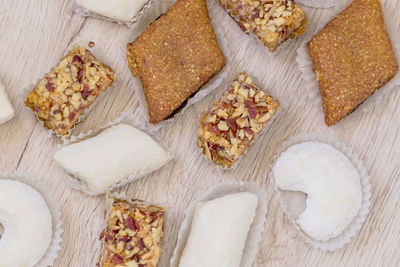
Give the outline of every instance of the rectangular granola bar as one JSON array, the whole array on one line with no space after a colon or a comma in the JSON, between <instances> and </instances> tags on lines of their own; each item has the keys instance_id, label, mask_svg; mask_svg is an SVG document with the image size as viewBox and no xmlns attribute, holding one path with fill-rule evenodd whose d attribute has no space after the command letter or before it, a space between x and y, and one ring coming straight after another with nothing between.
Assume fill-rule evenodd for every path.
<instances>
[{"instance_id":1,"label":"rectangular granola bar","mask_svg":"<svg viewBox=\"0 0 400 267\"><path fill-rule=\"evenodd\" d=\"M210 111L201 118L198 134L198 145L203 148L203 152L211 162L230 168L251 145L257 136L280 107L279 102L256 86L251 78L246 73L239 73L234 79L230 87L223 94L219 100L213 103Z\"/></svg>"},{"instance_id":2,"label":"rectangular granola bar","mask_svg":"<svg viewBox=\"0 0 400 267\"><path fill-rule=\"evenodd\" d=\"M79 119L86 109L90 107L102 92L114 81L115 77L114 71L106 65L97 61L95 57L88 50L83 47L76 47L69 52L59 63L56 67L51 70L36 86L27 97L25 104L35 112L39 119L43 121L45 126L61 135L67 135L69 131Z\"/></svg>"},{"instance_id":3,"label":"rectangular granola bar","mask_svg":"<svg viewBox=\"0 0 400 267\"><path fill-rule=\"evenodd\" d=\"M164 208L155 206L133 203L123 200L115 199L108 219L107 228L101 233L100 238L103 242L104 246L104 250L100 267L120 267L124 266L129 267L153 267L157 266L161 251L161 241L163 234L163 226L165 213Z\"/></svg>"},{"instance_id":4,"label":"rectangular granola bar","mask_svg":"<svg viewBox=\"0 0 400 267\"><path fill-rule=\"evenodd\" d=\"M271 52L275 51L277 47L289 38L294 38L303 34L305 30L307 22L307 16L300 6L296 4L294 0L217 0L222 7L226 9L232 18L234 18L243 31L248 34L252 32L258 36L258 37Z\"/></svg>"}]
</instances>

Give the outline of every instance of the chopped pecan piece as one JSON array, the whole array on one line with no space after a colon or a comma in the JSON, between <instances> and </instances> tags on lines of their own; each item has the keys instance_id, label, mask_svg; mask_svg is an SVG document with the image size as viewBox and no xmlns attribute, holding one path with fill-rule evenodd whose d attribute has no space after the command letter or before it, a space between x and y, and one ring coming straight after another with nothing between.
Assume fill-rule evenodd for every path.
<instances>
[{"instance_id":1,"label":"chopped pecan piece","mask_svg":"<svg viewBox=\"0 0 400 267\"><path fill-rule=\"evenodd\" d=\"M104 249L101 264L102 267L120 267L124 266L129 267L136 266L149 267L153 267L157 266L161 251L161 241L163 234L163 227L165 212L163 207L151 206L133 203L123 200L114 199L114 202L108 218L107 228L100 233L100 238L103 242Z\"/></svg>"},{"instance_id":2,"label":"chopped pecan piece","mask_svg":"<svg viewBox=\"0 0 400 267\"><path fill-rule=\"evenodd\" d=\"M72 129L86 109L92 105L102 92L114 81L115 77L114 71L108 66L97 61L95 57L87 50L83 47L76 47L69 52L59 63L56 67L51 70L36 86L27 97L25 104L35 112L39 119L43 121L45 126L61 135L67 135L70 129Z\"/></svg>"},{"instance_id":3,"label":"chopped pecan piece","mask_svg":"<svg viewBox=\"0 0 400 267\"><path fill-rule=\"evenodd\" d=\"M232 82L230 87L223 94L219 100L213 103L210 111L201 118L198 134L198 145L203 148L203 152L211 162L230 168L251 145L257 136L276 112L280 106L277 100L267 94L255 85L252 79L246 73L239 73Z\"/></svg>"}]
</instances>

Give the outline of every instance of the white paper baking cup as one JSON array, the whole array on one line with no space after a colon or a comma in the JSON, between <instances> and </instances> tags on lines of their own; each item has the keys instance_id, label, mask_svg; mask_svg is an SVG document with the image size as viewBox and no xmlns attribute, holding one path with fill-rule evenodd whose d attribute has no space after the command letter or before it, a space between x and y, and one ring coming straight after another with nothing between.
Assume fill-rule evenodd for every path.
<instances>
[{"instance_id":1,"label":"white paper baking cup","mask_svg":"<svg viewBox=\"0 0 400 267\"><path fill-rule=\"evenodd\" d=\"M39 192L43 198L47 205L51 214L52 220L52 238L49 246L46 252L41 259L34 267L42 267L53 266L54 260L58 257L58 253L61 249L62 235L63 231L62 226L61 213L58 209L58 205L53 196L49 194L48 190L36 179L34 180L27 175L19 172L5 171L7 172L0 172L0 179L9 179L18 181L26 184L30 186ZM40 245L39 243L34 245Z\"/></svg>"},{"instance_id":2,"label":"white paper baking cup","mask_svg":"<svg viewBox=\"0 0 400 267\"><path fill-rule=\"evenodd\" d=\"M136 23L143 14L146 9L152 5L153 1L154 0L148 0L148 1L137 14L133 16L131 20L127 21L122 21L105 16L102 15L97 13L92 12L79 4L77 0L74 1L73 9L74 13L84 17L92 17L112 22L115 22L119 24L123 24L129 26L131 26Z\"/></svg>"},{"instance_id":3,"label":"white paper baking cup","mask_svg":"<svg viewBox=\"0 0 400 267\"><path fill-rule=\"evenodd\" d=\"M168 159L165 163L158 167L140 171L139 173L131 175L117 183L114 184L108 188L106 188L104 192L99 192L91 188L86 182L82 180L78 177L71 173L69 173L65 169L65 173L70 186L74 189L79 190L89 195L93 196L105 193L107 189L111 191L115 189L125 185L154 171L162 167L168 163L173 157L172 153L169 152L167 148L153 132L147 128L143 127L143 120L135 116L131 113L122 113L120 117L105 126L90 131L86 133L82 133L77 136L72 136L68 138L63 138L63 144L58 146L58 150L67 145L79 142L98 135L100 133L106 129L121 123L127 124L136 128L140 130L145 133L151 137L160 145L161 145L168 154Z\"/></svg>"},{"instance_id":4,"label":"white paper baking cup","mask_svg":"<svg viewBox=\"0 0 400 267\"><path fill-rule=\"evenodd\" d=\"M305 6L316 8L329 8L336 7L334 6L341 4L339 3L347 0L296 0L296 2Z\"/></svg>"},{"instance_id":5,"label":"white paper baking cup","mask_svg":"<svg viewBox=\"0 0 400 267\"><path fill-rule=\"evenodd\" d=\"M211 15L211 11L208 5L210 19L212 23L219 46L226 59L226 64L221 71L211 78L207 83L200 87L196 94L189 98L185 106L178 111L173 117L164 120L156 124L150 123L146 98L143 89L141 81L139 87L134 88L134 95L139 101L139 113L145 118L146 118L144 126L153 130L156 131L162 128L168 123L173 121L180 116L192 105L198 102L209 95L226 81L231 67L232 59L232 54L229 48L227 38L224 32L218 27L217 22L213 21L213 17ZM128 66L127 55L127 44L133 42L141 33L145 31L148 25L143 25L143 29L138 30L133 33L128 35L121 49L122 56L125 61L125 65ZM140 80L140 77L135 77L130 73L132 78Z\"/></svg>"},{"instance_id":6,"label":"white paper baking cup","mask_svg":"<svg viewBox=\"0 0 400 267\"><path fill-rule=\"evenodd\" d=\"M223 166L210 161L207 157L203 152L203 148L198 146L197 142L198 136L196 133L196 138L195 140L199 153L203 155L203 159L205 159L208 163L217 168L221 171L225 171L234 170L246 156L246 155L251 153L255 146L253 145L260 139L264 136L272 126L275 120L278 118L280 119L283 112L281 111L285 110L285 105L267 89L265 89L259 84L262 84L257 76L253 75L249 72L242 70L237 72L232 79L234 79L238 73L246 73L253 80L254 84L262 90L267 94L273 97L279 102L280 106L278 110L266 124L264 128L258 134L253 142L250 147L247 148L244 153L239 158L230 168L226 166L224 168ZM204 114L208 114L211 109L214 102L219 100L221 97L231 85L232 80L226 83L226 87L223 91L218 94L214 96L210 103L207 107L207 111L203 111L199 114L198 118L198 122L197 126L200 127L200 120Z\"/></svg>"},{"instance_id":7,"label":"white paper baking cup","mask_svg":"<svg viewBox=\"0 0 400 267\"><path fill-rule=\"evenodd\" d=\"M280 190L271 171L269 176L279 200L280 205L284 212L302 237L306 242L315 248L319 248L323 250L332 251L342 248L345 244L349 243L351 240L358 232L362 226L369 212L371 195L370 191L371 187L369 182L369 178L367 171L362 162L359 158L351 149L341 142L334 138L320 133L310 133L295 136L284 142L282 146L277 152L274 158L274 163L270 166L274 166L280 155L290 147L296 144L311 141L317 141L331 145L346 155L352 162L357 169L360 175L360 182L362 193L362 200L361 207L357 215L350 224L338 237L325 241L318 241L311 238L304 232L296 222L298 215L302 213L305 206L305 200L301 197L299 197L299 192Z\"/></svg>"},{"instance_id":8,"label":"white paper baking cup","mask_svg":"<svg viewBox=\"0 0 400 267\"><path fill-rule=\"evenodd\" d=\"M199 202L204 202L230 194L245 192L249 192L255 194L258 199L258 204L255 216L248 233L242 257L241 264L242 267L252 266L256 258L259 247L259 243L261 239L266 219L266 215L268 211L267 206L267 195L265 190L252 183L236 182L221 182L211 187L198 199L190 204L187 209L185 214L185 218L181 225L176 246L172 257L170 261L170 266L174 267L178 266L189 235L196 206Z\"/></svg>"},{"instance_id":9,"label":"white paper baking cup","mask_svg":"<svg viewBox=\"0 0 400 267\"><path fill-rule=\"evenodd\" d=\"M296 60L299 66L304 83L303 87L305 90L310 102L317 106L322 111L322 104L320 91L318 82L317 82L312 62L307 49L307 44L313 37L324 29L326 25L350 4L349 0L339 2L337 7L333 9L332 15L327 17L324 21L319 24L320 25L312 35L312 37L303 42L297 51L297 55ZM385 95L390 93L395 86L400 86L400 70L392 79L392 80L379 89L354 111L369 112L374 107L380 103ZM400 62L400 30L396 29L395 10L387 8L382 8L384 15L386 27L389 34L397 61Z\"/></svg>"},{"instance_id":10,"label":"white paper baking cup","mask_svg":"<svg viewBox=\"0 0 400 267\"><path fill-rule=\"evenodd\" d=\"M165 229L167 221L167 209L165 206L158 203L153 203L136 199L131 197L128 197L125 192L121 193L112 193L107 192L106 195L105 199L104 214L104 222L103 224L104 226L99 234L100 235L103 230L107 228L108 223L108 219L112 208L113 207L114 199L115 198L119 200L125 200L133 204L139 204L149 206L147 205L162 207L166 210L165 211L163 229L163 233L165 233ZM102 263L104 248L104 243L105 242L101 241L101 253L98 260L99 267L102 267ZM161 249L163 245L163 237L161 240ZM161 253L163 253L163 250L161 250ZM160 258L161 260L161 256L160 254Z\"/></svg>"},{"instance_id":11,"label":"white paper baking cup","mask_svg":"<svg viewBox=\"0 0 400 267\"><path fill-rule=\"evenodd\" d=\"M57 131L48 128L44 125L44 121L40 120L36 112L35 112L25 105L26 98L29 94L48 73L60 63L61 57L60 60L52 67L50 71L43 75L34 83L30 84L29 88L24 88L21 94L17 97L18 105L22 105L23 109L27 110L31 113L33 113L36 119L42 127L46 133L46 138L52 138L53 134L57 137L64 139L69 136L70 136L76 125L85 120L87 116L96 104L102 100L107 93L113 89L115 82L116 78L111 85L108 86L107 89L100 94L92 105L91 105L85 110L74 124L74 126L70 129L66 135L60 135ZM69 44L67 51L62 57L66 56L74 47L80 46L84 47L91 52L96 59L101 63L105 64L111 68L115 72L114 68L111 67L110 64L106 63L108 60L102 61L107 58L105 51L100 49L96 45L91 48L87 46L91 40L87 39L76 39Z\"/></svg>"}]
</instances>

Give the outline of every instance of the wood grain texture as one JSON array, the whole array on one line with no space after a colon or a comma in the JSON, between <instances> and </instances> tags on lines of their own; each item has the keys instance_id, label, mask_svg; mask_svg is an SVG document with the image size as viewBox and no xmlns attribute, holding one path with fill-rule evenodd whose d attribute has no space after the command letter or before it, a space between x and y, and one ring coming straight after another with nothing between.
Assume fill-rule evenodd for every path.
<instances>
[{"instance_id":1,"label":"wood grain texture","mask_svg":"<svg viewBox=\"0 0 400 267\"><path fill-rule=\"evenodd\" d=\"M224 180L254 182L268 190L269 212L255 266L398 266L400 262L400 193L400 167L400 134L400 94L397 87L385 96L381 102L366 113L356 112L333 128L325 128L321 108L311 105L308 101L305 88L295 61L296 51L302 40L309 38L319 21L334 10L305 8L310 20L308 29L303 37L285 44L285 48L272 55L263 47L257 45L241 31L222 9L211 0L209 4L210 13L216 23L226 34L233 57L229 79L238 71L245 70L260 80L260 86L268 90L284 104L280 116L258 140L254 148L233 171L222 172L212 167L199 152L195 142L198 123L198 112L212 100L212 95L191 107L159 132L160 137L177 157L172 163L148 176L119 189L130 196L164 204L168 212L165 229L164 246L160 266L167 266L175 245L180 224L184 218L185 207L211 185ZM72 12L73 0L60 0L22 1L0 0L0 80L4 83L18 114L12 121L0 126L0 170L15 170L30 174L40 180L59 203L65 231L61 250L54 266L94 266L100 252L99 234L103 226L103 197L90 197L68 187L62 170L52 160L59 140L54 137L48 138L46 133L30 111L23 108L24 92L54 66L71 45L82 40L93 40L101 54L100 58L111 66L117 72L117 81L107 95L97 102L85 120L74 131L74 135L106 124L119 116L121 112L140 112L139 103L133 91L140 90L140 81L131 75L124 58L124 47L129 37L137 33L172 4L173 0L157 0L133 28L92 18L84 18ZM273 155L283 141L294 135L314 131L325 133L335 136L352 148L360 157L369 171L372 188L372 202L371 211L359 234L345 247L332 253L315 249L306 244L296 232L280 208L267 177ZM400 2L396 0L383 0L385 8L396 9L397 29L400 23ZM221 87L215 92L214 96L225 88Z\"/></svg>"}]
</instances>

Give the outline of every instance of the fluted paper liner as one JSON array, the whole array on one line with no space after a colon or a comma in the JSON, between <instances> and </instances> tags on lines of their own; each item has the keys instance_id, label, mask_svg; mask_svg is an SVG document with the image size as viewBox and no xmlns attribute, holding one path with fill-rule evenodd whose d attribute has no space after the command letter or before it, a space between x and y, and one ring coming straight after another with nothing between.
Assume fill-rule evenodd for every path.
<instances>
[{"instance_id":1,"label":"fluted paper liner","mask_svg":"<svg viewBox=\"0 0 400 267\"><path fill-rule=\"evenodd\" d=\"M293 145L310 141L317 141L331 145L346 155L351 161L359 172L362 195L362 200L361 207L357 215L345 230L338 237L325 241L317 241L308 236L300 227L296 222L296 217L303 212L305 201L297 197L298 192L281 190L279 188L271 171L269 176L279 200L280 206L304 240L307 243L311 245L315 248L319 248L323 250L334 251L342 247L346 244L350 242L353 237L359 232L369 212L371 195L370 191L371 187L369 182L369 178L367 171L362 162L354 152L344 144L333 137L318 133L311 133L307 134L302 134L291 138L285 142L275 155L273 166L281 154Z\"/></svg>"},{"instance_id":2,"label":"fluted paper liner","mask_svg":"<svg viewBox=\"0 0 400 267\"><path fill-rule=\"evenodd\" d=\"M256 210L254 219L250 227L247 237L242 256L241 265L243 267L252 266L256 258L259 247L259 243L261 239L266 219L267 210L267 195L265 190L252 183L236 182L222 182L211 187L199 198L190 204L186 211L184 220L182 223L179 231L177 243L172 257L170 261L170 266L174 267L178 266L189 235L190 234L192 222L196 206L199 202L204 202L231 194L243 192L247 192L255 194L258 199L258 204Z\"/></svg>"},{"instance_id":3,"label":"fluted paper liner","mask_svg":"<svg viewBox=\"0 0 400 267\"><path fill-rule=\"evenodd\" d=\"M198 146L197 142L198 136L196 133L196 138L195 140L199 153L203 154L203 158L212 165L217 168L221 171L225 171L234 170L246 156L248 154L253 153L251 152L254 148L254 144L259 141L262 137L268 131L267 129L271 128L275 120L278 118L280 119L283 110L285 110L285 104L280 101L275 95L273 95L269 89L264 89L258 77L247 71L241 70L243 71L237 71L232 79L234 79L238 73L246 73L249 77L253 79L255 86L256 86L279 102L280 106L276 113L271 117L262 130L258 133L256 137L248 148L244 152L239 158L230 168L226 166L224 168L222 165L211 162L203 152L203 148ZM231 80L226 83L225 88L219 94L215 95L207 107L206 105L207 111L203 111L199 114L197 126L200 127L200 120L203 115L208 114L214 102L219 100L221 97L231 85Z\"/></svg>"},{"instance_id":4,"label":"fluted paper liner","mask_svg":"<svg viewBox=\"0 0 400 267\"><path fill-rule=\"evenodd\" d=\"M148 0L148 2L144 4L140 11L135 15L133 16L131 20L127 21L123 21L115 19L99 14L92 12L84 7L80 6L76 0L74 2L73 9L74 13L75 13L81 16L88 17L88 16L112 22L115 22L119 24L124 24L128 26L131 26L135 24L143 14L146 9L152 5L153 1L154 0Z\"/></svg>"},{"instance_id":5,"label":"fluted paper liner","mask_svg":"<svg viewBox=\"0 0 400 267\"><path fill-rule=\"evenodd\" d=\"M25 105L26 98L29 94L50 71L58 65L61 59L65 56L75 47L80 46L84 47L93 54L94 57L101 63L105 64L111 68L115 72L114 68L111 67L107 62L108 60L104 61L102 60L107 58L106 51L102 50L95 46L93 47L89 47L88 44L91 40L85 39L77 39L72 42L68 45L67 51L59 60L55 65L51 67L49 71L42 75L35 83L31 83L29 87L22 90L22 94L19 95L17 101L18 101L18 105L22 105L23 109L28 110L33 113L35 117L46 133L46 138L52 138L53 134L57 137L61 138L62 140L70 136L76 125L84 121L87 116L96 104L107 95L109 91L113 89L115 81L107 87L107 89L100 94L92 105L91 105L80 115L78 119L74 124L74 126L70 129L66 135L60 135L57 131L48 128L44 125L44 121L40 120L36 112L35 112ZM115 73L117 80L117 73Z\"/></svg>"},{"instance_id":6,"label":"fluted paper liner","mask_svg":"<svg viewBox=\"0 0 400 267\"><path fill-rule=\"evenodd\" d=\"M30 186L37 191L38 191L46 203L51 215L52 219L52 236L50 244L46 252L37 264L35 264L35 267L42 267L53 266L54 260L58 257L58 253L61 249L62 235L63 231L62 226L61 213L58 209L58 203L54 199L49 193L47 189L39 182L30 178L25 173L7 171L5 172L0 172L0 179L9 179L21 182L26 184ZM34 245L40 245L39 243Z\"/></svg>"},{"instance_id":7,"label":"fluted paper liner","mask_svg":"<svg viewBox=\"0 0 400 267\"><path fill-rule=\"evenodd\" d=\"M348 0L340 1L340 2L333 12L333 16L328 16L326 20L320 24L312 35L312 37L303 42L297 51L297 55L296 60L298 64L304 83L303 87L309 99L307 100L318 106L322 113L322 105L321 96L318 83L313 69L313 65L307 49L307 43L317 34L322 31L329 22L333 19L352 2ZM400 85L400 70L392 79L382 87L374 92L365 102L355 109L355 111L368 112L374 107L380 103L385 95L391 92L393 88ZM391 40L392 45L397 61L400 62L400 30L396 29L395 15L395 10L390 9L382 6L387 31Z\"/></svg>"},{"instance_id":8,"label":"fluted paper liner","mask_svg":"<svg viewBox=\"0 0 400 267\"><path fill-rule=\"evenodd\" d=\"M63 144L58 146L58 150L65 146L70 144L79 142L92 137L96 136L105 130L113 126L123 123L134 127L145 133L155 140L159 145L161 145L168 155L168 159L160 166L148 169L144 169L138 173L132 174L119 182L114 184L108 188L103 192L98 192L90 188L90 187L86 182L82 180L65 170L65 172L69 182L69 185L73 188L81 191L89 195L93 196L105 193L107 189L111 191L115 189L125 185L154 171L162 167L168 163L174 156L168 151L168 149L152 131L144 127L143 126L143 119L139 118L135 116L131 113L122 113L120 117L105 126L90 131L86 133L82 133L77 136L72 136L68 139L64 139Z\"/></svg>"},{"instance_id":9,"label":"fluted paper liner","mask_svg":"<svg viewBox=\"0 0 400 267\"><path fill-rule=\"evenodd\" d=\"M331 8L336 6L340 4L342 2L347 0L296 0L296 2L302 5L310 7L319 8Z\"/></svg>"},{"instance_id":10,"label":"fluted paper liner","mask_svg":"<svg viewBox=\"0 0 400 267\"><path fill-rule=\"evenodd\" d=\"M113 193L107 192L105 197L104 222L104 227L100 230L102 231L107 228L107 224L110 213L114 202L114 198L118 199L119 200L125 200L133 204L150 205L154 206L163 207L165 210L164 223L163 228L163 232L165 232L165 229L167 221L166 219L167 217L167 207L158 203L152 203L145 201L144 201L130 197L127 196L126 193ZM102 263L104 247L104 243L105 242L101 241L101 253L98 260L99 266L100 267L102 267ZM161 254L163 253L162 244L163 239L161 239ZM100 237L100 232L99 235Z\"/></svg>"},{"instance_id":11,"label":"fluted paper liner","mask_svg":"<svg viewBox=\"0 0 400 267\"><path fill-rule=\"evenodd\" d=\"M210 9L208 3L209 16L212 23L218 44L226 59L226 64L219 73L212 77L209 81L199 88L199 90L191 97L187 99L187 103L180 109L172 117L155 124L149 122L150 120L146 98L143 89L142 83L140 81L140 86L134 89L134 94L140 103L139 107L140 113L144 118L146 118L144 126L153 130L156 131L162 128L169 122L173 121L180 116L192 105L198 102L208 95L212 94L214 90L223 85L227 78L232 64L232 56L228 44L227 38L225 34L216 23L213 19L212 12ZM128 66L127 55L127 44L133 42L141 33L145 31L148 25L144 25L143 29L138 30L138 34L128 34L127 39L123 42L123 46L121 49L122 56L125 61L125 65ZM135 77L130 73L134 79L139 79L139 77Z\"/></svg>"}]
</instances>

